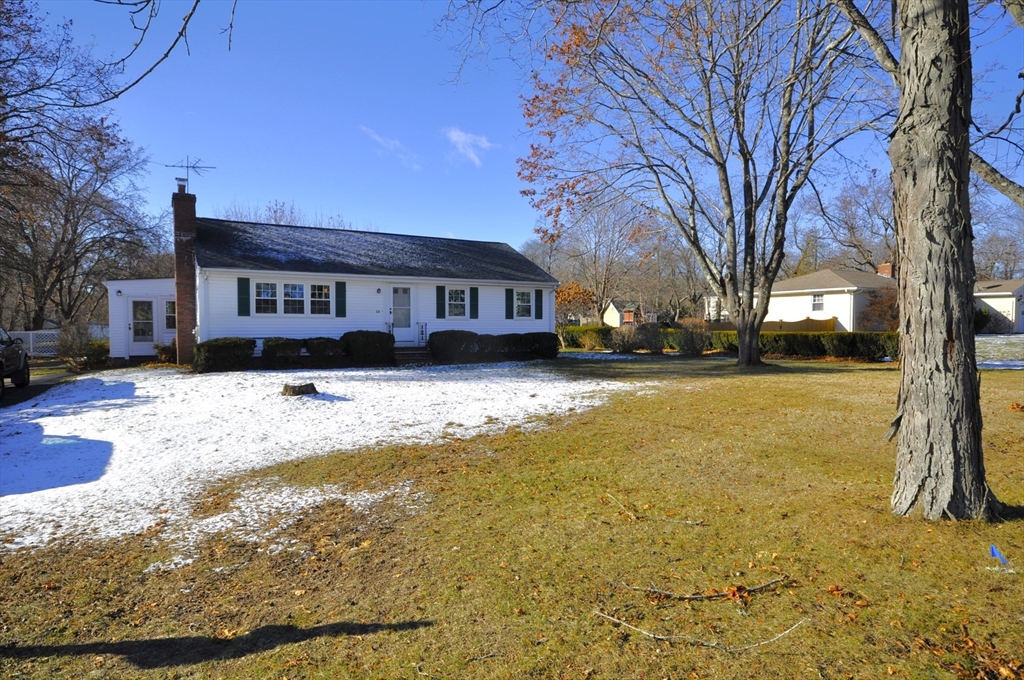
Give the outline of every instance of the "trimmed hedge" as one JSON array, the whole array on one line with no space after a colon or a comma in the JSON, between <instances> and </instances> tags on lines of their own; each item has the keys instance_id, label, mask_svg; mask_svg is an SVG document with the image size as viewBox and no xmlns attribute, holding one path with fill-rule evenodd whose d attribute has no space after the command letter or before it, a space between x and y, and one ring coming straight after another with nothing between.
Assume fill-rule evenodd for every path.
<instances>
[{"instance_id":1,"label":"trimmed hedge","mask_svg":"<svg viewBox=\"0 0 1024 680\"><path fill-rule=\"evenodd\" d=\"M250 364L255 350L256 340L249 338L229 337L208 340L195 345L193 367L196 372L201 373L246 370Z\"/></svg>"},{"instance_id":2,"label":"trimmed hedge","mask_svg":"<svg viewBox=\"0 0 1024 680\"><path fill-rule=\"evenodd\" d=\"M479 335L470 331L458 330L432 332L428 339L428 346L434 359L440 363L478 363L496 361L544 359L552 359L557 357L559 348L558 336L553 333L540 332L519 334Z\"/></svg>"},{"instance_id":3,"label":"trimmed hedge","mask_svg":"<svg viewBox=\"0 0 1024 680\"><path fill-rule=\"evenodd\" d=\"M390 366L396 363L394 344L395 340L392 334L381 331L361 331L349 331L343 335L340 340L344 351L351 359L354 365L362 367L371 366Z\"/></svg>"},{"instance_id":4,"label":"trimmed hedge","mask_svg":"<svg viewBox=\"0 0 1024 680\"><path fill-rule=\"evenodd\" d=\"M583 340L584 335L590 333L596 335L599 340L599 346L605 348L610 347L611 342L610 338L613 328L606 326L567 326L561 329L562 336L565 342L566 348L585 348Z\"/></svg>"},{"instance_id":5,"label":"trimmed hedge","mask_svg":"<svg viewBox=\"0 0 1024 680\"><path fill-rule=\"evenodd\" d=\"M269 369L288 369L300 366L299 360L305 341L301 339L295 339L279 337L270 337L263 340L261 360L264 368Z\"/></svg>"},{"instance_id":6,"label":"trimmed hedge","mask_svg":"<svg viewBox=\"0 0 1024 680\"><path fill-rule=\"evenodd\" d=\"M316 337L305 340L306 350L310 357L310 362L313 368L339 368L344 367L350 363L344 352L344 345L340 339L324 337Z\"/></svg>"},{"instance_id":7,"label":"trimmed hedge","mask_svg":"<svg viewBox=\"0 0 1024 680\"><path fill-rule=\"evenodd\" d=\"M899 336L897 332L883 331L885 332L761 332L759 338L759 347L762 354L772 354L786 356L815 357L856 357L877 360L887 357L898 359L899 345ZM738 352L737 331L716 331L712 333L711 348L729 353Z\"/></svg>"}]
</instances>

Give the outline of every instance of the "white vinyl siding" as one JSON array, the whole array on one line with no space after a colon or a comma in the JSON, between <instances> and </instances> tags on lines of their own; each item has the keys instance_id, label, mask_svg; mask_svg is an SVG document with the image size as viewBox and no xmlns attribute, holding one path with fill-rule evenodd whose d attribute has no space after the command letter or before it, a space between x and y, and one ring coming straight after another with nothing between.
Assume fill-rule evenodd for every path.
<instances>
[{"instance_id":1,"label":"white vinyl siding","mask_svg":"<svg viewBox=\"0 0 1024 680\"><path fill-rule=\"evenodd\" d=\"M533 287L545 289L545 319L522 318L505 320L505 290L509 284L472 281L451 281L435 279L393 279L285 272L279 273L212 269L202 271L198 278L199 320L199 340L230 336L261 338L278 336L295 338L338 337L351 330L387 330L392 286L407 286L414 289L411 314L413 329L423 323L428 334L440 330L464 329L489 334L536 332L554 332L554 315L547 312L554 307L554 285ZM310 304L305 315L266 314L239 316L237 312L237 280L240 276L251 278L254 294L256 282L276 283L279 295L284 283L304 283L307 294L316 286L326 286L333 297L335 281L346 282L346 317L337 317L332 314L311 313ZM466 290L466 316L436 319L436 285ZM469 290L470 286L479 288L479 319L469 319ZM332 311L339 301L331 300Z\"/></svg>"}]
</instances>

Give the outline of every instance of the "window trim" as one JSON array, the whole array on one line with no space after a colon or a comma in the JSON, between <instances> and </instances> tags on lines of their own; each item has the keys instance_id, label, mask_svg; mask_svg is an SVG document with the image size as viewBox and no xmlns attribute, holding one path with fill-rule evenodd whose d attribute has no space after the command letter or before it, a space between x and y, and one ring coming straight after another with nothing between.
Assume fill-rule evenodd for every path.
<instances>
[{"instance_id":1,"label":"window trim","mask_svg":"<svg viewBox=\"0 0 1024 680\"><path fill-rule=\"evenodd\" d=\"M824 311L824 293L820 294L812 294L812 300L811 311Z\"/></svg>"},{"instance_id":2,"label":"window trim","mask_svg":"<svg viewBox=\"0 0 1024 680\"><path fill-rule=\"evenodd\" d=\"M331 289L332 287L330 283L309 283L309 306L308 315L313 317L330 316L332 311L332 300ZM313 312L315 303L323 303L326 302L326 310ZM318 287L322 289L321 293L325 297L314 297L313 287Z\"/></svg>"}]
</instances>

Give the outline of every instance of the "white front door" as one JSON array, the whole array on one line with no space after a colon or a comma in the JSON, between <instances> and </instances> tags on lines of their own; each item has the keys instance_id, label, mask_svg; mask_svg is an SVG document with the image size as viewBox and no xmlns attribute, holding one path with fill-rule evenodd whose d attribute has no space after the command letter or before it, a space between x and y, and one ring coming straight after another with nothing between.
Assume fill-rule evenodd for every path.
<instances>
[{"instance_id":1,"label":"white front door","mask_svg":"<svg viewBox=\"0 0 1024 680\"><path fill-rule=\"evenodd\" d=\"M149 355L155 355L153 347L155 340L155 324L154 313L155 301L151 299L130 299L129 304L130 309L129 338L130 355L134 356Z\"/></svg>"},{"instance_id":2,"label":"white front door","mask_svg":"<svg viewBox=\"0 0 1024 680\"><path fill-rule=\"evenodd\" d=\"M392 327L392 332L395 338L396 345L410 345L416 343L416 334L414 326L412 292L411 287L392 285L392 292L391 321Z\"/></svg>"}]
</instances>

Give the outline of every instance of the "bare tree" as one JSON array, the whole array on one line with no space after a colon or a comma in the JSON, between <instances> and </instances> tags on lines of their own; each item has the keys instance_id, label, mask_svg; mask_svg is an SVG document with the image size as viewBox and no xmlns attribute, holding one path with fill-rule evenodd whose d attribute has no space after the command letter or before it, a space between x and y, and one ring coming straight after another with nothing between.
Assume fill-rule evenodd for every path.
<instances>
[{"instance_id":1,"label":"bare tree","mask_svg":"<svg viewBox=\"0 0 1024 680\"><path fill-rule=\"evenodd\" d=\"M21 176L31 180L9 191L8 199L13 208L0 230L0 258L4 263L3 279L16 281L21 288L23 312L29 329L41 329L47 320L61 325L83 314L88 317L103 298L102 280L114 277L159 246L159 230L141 211L142 200L133 182L145 168L142 152L120 137L116 127L105 120L79 115L57 134L39 135L32 143L34 157L30 172L22 167Z\"/></svg>"},{"instance_id":2,"label":"bare tree","mask_svg":"<svg viewBox=\"0 0 1024 680\"><path fill-rule=\"evenodd\" d=\"M272 200L262 207L234 203L225 209L218 211L217 216L222 219L271 224L296 225L338 229L354 229L355 227L341 215L324 215L317 213L310 215L295 205L294 201L287 203L280 200ZM375 226L370 225L369 231L376 231Z\"/></svg>"},{"instance_id":3,"label":"bare tree","mask_svg":"<svg viewBox=\"0 0 1024 680\"><path fill-rule=\"evenodd\" d=\"M970 149L972 86L969 7L966 0L904 0L899 5L899 61L881 35L850 0L835 0L877 55L878 61L900 87L899 112L890 144L898 254L901 270L899 279L901 382L891 437L898 433L896 474L892 499L893 512L904 515L919 508L926 519L988 517L998 505L986 482L981 435L980 386L976 367L973 325L975 275L971 225L970 170L976 156Z\"/></svg>"},{"instance_id":4,"label":"bare tree","mask_svg":"<svg viewBox=\"0 0 1024 680\"><path fill-rule=\"evenodd\" d=\"M520 175L537 187L532 199L560 228L563 211L582 199L633 203L679 230L716 295L724 301L740 333L740 366L760 363L758 336L773 282L782 264L789 211L817 161L842 139L877 121L870 108L878 86L867 87L851 31L832 7L809 0L722 3L702 0L685 4L622 1L611 5L589 1L533 5L534 11L547 11L551 24L542 31L548 67L534 76L534 94L525 103L527 122L538 138L529 157L521 161Z\"/></svg>"},{"instance_id":5,"label":"bare tree","mask_svg":"<svg viewBox=\"0 0 1024 680\"><path fill-rule=\"evenodd\" d=\"M896 248L895 222L893 214L891 179L887 176L873 172L864 179L847 181L830 199L824 199L815 190L810 209L824 227L824 233L841 249L836 265L877 272L879 264L895 262Z\"/></svg>"}]
</instances>

